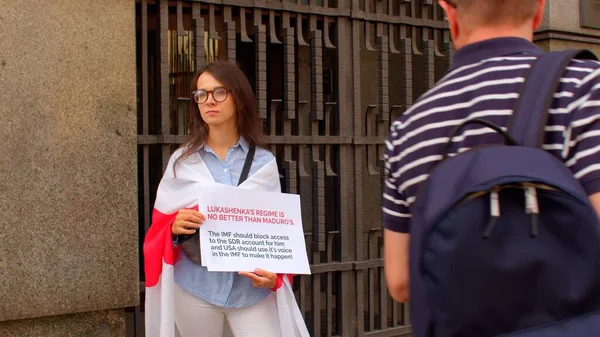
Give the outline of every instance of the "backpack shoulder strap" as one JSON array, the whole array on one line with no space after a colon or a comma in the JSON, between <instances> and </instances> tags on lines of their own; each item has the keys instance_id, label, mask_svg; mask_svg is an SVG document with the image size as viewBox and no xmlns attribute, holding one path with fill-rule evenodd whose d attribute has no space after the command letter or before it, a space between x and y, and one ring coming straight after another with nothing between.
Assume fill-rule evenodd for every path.
<instances>
[{"instance_id":1,"label":"backpack shoulder strap","mask_svg":"<svg viewBox=\"0 0 600 337\"><path fill-rule=\"evenodd\" d=\"M516 140L519 145L534 147L541 147L544 141L545 129L548 120L549 110L554 98L554 94L560 84L560 80L566 68L573 59L591 59L596 60L595 55L587 50L566 50L564 51L547 53L541 56L534 62L525 82L524 86L516 105L508 127L509 134Z\"/></svg>"},{"instance_id":2,"label":"backpack shoulder strap","mask_svg":"<svg viewBox=\"0 0 600 337\"><path fill-rule=\"evenodd\" d=\"M238 183L238 186L244 182L247 178L254 158L255 151L255 147L251 146L253 147L250 147L248 152L246 158Z\"/></svg>"}]
</instances>

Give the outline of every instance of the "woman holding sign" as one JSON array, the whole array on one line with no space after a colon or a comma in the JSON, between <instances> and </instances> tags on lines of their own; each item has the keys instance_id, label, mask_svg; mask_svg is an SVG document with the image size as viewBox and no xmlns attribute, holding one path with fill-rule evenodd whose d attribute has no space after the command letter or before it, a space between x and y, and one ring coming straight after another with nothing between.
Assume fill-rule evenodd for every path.
<instances>
[{"instance_id":1,"label":"woman holding sign","mask_svg":"<svg viewBox=\"0 0 600 337\"><path fill-rule=\"evenodd\" d=\"M281 275L258 269L253 272L210 272L200 264L198 230L206 216L198 212L197 193L204 187L220 184L280 193L279 173L275 159L262 142L262 122L257 112L250 84L240 69L231 63L218 61L208 65L195 76L190 109L193 138L173 154L158 188L151 226L145 238L144 249L146 280L146 335L150 337L174 337L176 325L182 337L221 337L228 328L235 337L261 336L266 337L308 336L307 330L294 299L289 282Z\"/></svg>"}]
</instances>

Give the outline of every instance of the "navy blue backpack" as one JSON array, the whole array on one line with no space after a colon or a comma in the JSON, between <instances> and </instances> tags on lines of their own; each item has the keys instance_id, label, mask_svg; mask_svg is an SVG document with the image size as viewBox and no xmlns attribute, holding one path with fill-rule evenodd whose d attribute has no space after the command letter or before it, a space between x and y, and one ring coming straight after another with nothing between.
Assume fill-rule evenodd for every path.
<instances>
[{"instance_id":1,"label":"navy blue backpack","mask_svg":"<svg viewBox=\"0 0 600 337\"><path fill-rule=\"evenodd\" d=\"M506 132L498 126L481 119L468 120L452 132L451 139L467 125L477 124L492 128L504 137L504 144L481 146L452 157L447 155L451 142L447 146L443 161L433 169L427 181L422 185L412 211L410 250L410 303L414 337L486 337L490 336L549 337L600 337L600 221L584 190L572 173L560 160L541 149L550 106L565 68L573 58L596 58L589 51L565 51L545 54L536 61L531 69Z\"/></svg>"}]
</instances>

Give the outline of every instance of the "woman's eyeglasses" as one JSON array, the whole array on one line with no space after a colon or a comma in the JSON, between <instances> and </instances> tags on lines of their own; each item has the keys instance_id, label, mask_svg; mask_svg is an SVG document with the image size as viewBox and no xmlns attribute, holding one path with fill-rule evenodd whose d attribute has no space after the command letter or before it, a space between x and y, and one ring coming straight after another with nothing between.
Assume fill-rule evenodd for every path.
<instances>
[{"instance_id":1,"label":"woman's eyeglasses","mask_svg":"<svg viewBox=\"0 0 600 337\"><path fill-rule=\"evenodd\" d=\"M220 87L213 90L205 90L201 89L193 92L194 101L199 104L205 103L208 99L209 95L212 95L214 101L220 103L226 100L228 96L230 89Z\"/></svg>"}]
</instances>

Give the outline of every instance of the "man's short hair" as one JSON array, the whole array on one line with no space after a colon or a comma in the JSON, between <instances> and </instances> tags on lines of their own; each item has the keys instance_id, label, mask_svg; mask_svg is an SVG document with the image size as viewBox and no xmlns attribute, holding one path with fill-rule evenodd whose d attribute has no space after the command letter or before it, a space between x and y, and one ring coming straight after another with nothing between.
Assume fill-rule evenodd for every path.
<instances>
[{"instance_id":1,"label":"man's short hair","mask_svg":"<svg viewBox=\"0 0 600 337\"><path fill-rule=\"evenodd\" d=\"M482 26L489 25L491 26L509 24L520 25L533 18L536 12L538 2L534 0L449 0L447 3L457 8L457 13L462 20L470 25L477 26Z\"/></svg>"}]
</instances>

